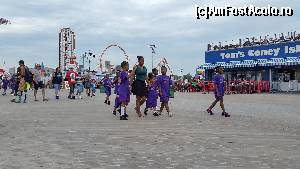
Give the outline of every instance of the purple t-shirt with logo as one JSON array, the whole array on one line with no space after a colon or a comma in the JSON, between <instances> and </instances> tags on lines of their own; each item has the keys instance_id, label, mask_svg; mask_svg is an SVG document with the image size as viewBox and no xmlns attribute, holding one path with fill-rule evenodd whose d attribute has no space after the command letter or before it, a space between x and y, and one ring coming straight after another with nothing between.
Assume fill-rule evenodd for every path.
<instances>
[{"instance_id":1,"label":"purple t-shirt with logo","mask_svg":"<svg viewBox=\"0 0 300 169\"><path fill-rule=\"evenodd\" d=\"M172 82L169 76L163 75L161 75L157 77L157 81L156 82L158 87L160 88L161 92L162 95L160 97L162 102L170 101L169 100L169 96L170 88L172 84Z\"/></svg>"},{"instance_id":2,"label":"purple t-shirt with logo","mask_svg":"<svg viewBox=\"0 0 300 169\"><path fill-rule=\"evenodd\" d=\"M224 77L221 75L217 74L216 76L215 74L214 80L214 84L218 86L217 87L214 92L216 94L217 94L217 90L218 90L219 96L224 96Z\"/></svg>"}]
</instances>

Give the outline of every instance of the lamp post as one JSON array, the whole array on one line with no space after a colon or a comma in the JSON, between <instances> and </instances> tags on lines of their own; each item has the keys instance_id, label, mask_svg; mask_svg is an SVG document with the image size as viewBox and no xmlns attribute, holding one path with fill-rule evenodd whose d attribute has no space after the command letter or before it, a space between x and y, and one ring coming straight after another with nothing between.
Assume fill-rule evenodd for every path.
<instances>
[{"instance_id":1,"label":"lamp post","mask_svg":"<svg viewBox=\"0 0 300 169\"><path fill-rule=\"evenodd\" d=\"M96 57L95 54L94 54L89 50L88 54L86 51L85 53L82 57L83 59L83 63L86 58L88 63L89 65L89 69L88 67L89 74L91 70L91 59ZM83 66L84 68L84 65Z\"/></svg>"},{"instance_id":2,"label":"lamp post","mask_svg":"<svg viewBox=\"0 0 300 169\"><path fill-rule=\"evenodd\" d=\"M152 51L152 70L154 68L153 57L153 56L156 52L155 51L156 46L154 44L152 45L148 45L149 49L150 47Z\"/></svg>"}]
</instances>

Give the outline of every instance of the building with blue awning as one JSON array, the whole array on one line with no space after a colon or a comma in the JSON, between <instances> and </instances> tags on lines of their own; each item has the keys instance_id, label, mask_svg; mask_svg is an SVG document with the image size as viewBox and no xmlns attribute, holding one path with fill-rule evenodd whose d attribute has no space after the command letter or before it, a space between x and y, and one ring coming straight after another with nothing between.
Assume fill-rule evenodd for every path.
<instances>
[{"instance_id":1,"label":"building with blue awning","mask_svg":"<svg viewBox=\"0 0 300 169\"><path fill-rule=\"evenodd\" d=\"M287 42L272 44L267 44L255 46L245 47L240 47L231 49L213 50L205 52L205 63L197 68L200 69L205 69L205 74L206 80L211 80L214 74L214 70L216 66L223 66L225 70L225 78L228 80L253 80L262 81L260 80L269 81L283 81L285 82L295 80L300 80L300 41L291 41Z\"/></svg>"}]
</instances>

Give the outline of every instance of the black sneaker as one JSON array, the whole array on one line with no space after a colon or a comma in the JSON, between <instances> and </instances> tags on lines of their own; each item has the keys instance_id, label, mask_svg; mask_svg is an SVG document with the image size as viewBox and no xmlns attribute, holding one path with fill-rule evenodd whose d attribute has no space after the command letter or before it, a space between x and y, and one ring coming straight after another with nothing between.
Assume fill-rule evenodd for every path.
<instances>
[{"instance_id":1,"label":"black sneaker","mask_svg":"<svg viewBox=\"0 0 300 169\"><path fill-rule=\"evenodd\" d=\"M155 113L154 111L153 116L159 116L159 115L156 111Z\"/></svg>"},{"instance_id":2,"label":"black sneaker","mask_svg":"<svg viewBox=\"0 0 300 169\"><path fill-rule=\"evenodd\" d=\"M144 115L147 116L148 109L146 107L144 110Z\"/></svg>"},{"instance_id":3,"label":"black sneaker","mask_svg":"<svg viewBox=\"0 0 300 169\"><path fill-rule=\"evenodd\" d=\"M214 113L209 109L207 109L207 111L210 115L214 115Z\"/></svg>"},{"instance_id":4,"label":"black sneaker","mask_svg":"<svg viewBox=\"0 0 300 169\"><path fill-rule=\"evenodd\" d=\"M73 97L71 98L75 100L76 99L74 95Z\"/></svg>"},{"instance_id":5,"label":"black sneaker","mask_svg":"<svg viewBox=\"0 0 300 169\"><path fill-rule=\"evenodd\" d=\"M229 114L225 112L224 117L230 117L230 115Z\"/></svg>"},{"instance_id":6,"label":"black sneaker","mask_svg":"<svg viewBox=\"0 0 300 169\"><path fill-rule=\"evenodd\" d=\"M121 109L118 109L117 111L121 117Z\"/></svg>"},{"instance_id":7,"label":"black sneaker","mask_svg":"<svg viewBox=\"0 0 300 169\"><path fill-rule=\"evenodd\" d=\"M128 118L126 117L129 117L127 113L126 114L125 112L124 117Z\"/></svg>"},{"instance_id":8,"label":"black sneaker","mask_svg":"<svg viewBox=\"0 0 300 169\"><path fill-rule=\"evenodd\" d=\"M116 113L115 109L112 113L115 117L117 112Z\"/></svg>"},{"instance_id":9,"label":"black sneaker","mask_svg":"<svg viewBox=\"0 0 300 169\"><path fill-rule=\"evenodd\" d=\"M104 103L107 104L108 104L107 101L106 99Z\"/></svg>"},{"instance_id":10,"label":"black sneaker","mask_svg":"<svg viewBox=\"0 0 300 169\"><path fill-rule=\"evenodd\" d=\"M59 96L56 96L56 99L59 99Z\"/></svg>"},{"instance_id":11,"label":"black sneaker","mask_svg":"<svg viewBox=\"0 0 300 169\"><path fill-rule=\"evenodd\" d=\"M120 116L120 120L129 120L124 116Z\"/></svg>"},{"instance_id":12,"label":"black sneaker","mask_svg":"<svg viewBox=\"0 0 300 169\"><path fill-rule=\"evenodd\" d=\"M107 101L107 104L110 105L110 101Z\"/></svg>"},{"instance_id":13,"label":"black sneaker","mask_svg":"<svg viewBox=\"0 0 300 169\"><path fill-rule=\"evenodd\" d=\"M225 116L226 112L222 112L222 116Z\"/></svg>"}]
</instances>

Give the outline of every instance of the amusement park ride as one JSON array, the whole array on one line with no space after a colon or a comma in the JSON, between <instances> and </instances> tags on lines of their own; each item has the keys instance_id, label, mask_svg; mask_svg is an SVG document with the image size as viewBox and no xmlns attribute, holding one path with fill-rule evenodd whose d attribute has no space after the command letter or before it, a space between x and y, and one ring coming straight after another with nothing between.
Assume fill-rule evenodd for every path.
<instances>
[{"instance_id":1,"label":"amusement park ride","mask_svg":"<svg viewBox=\"0 0 300 169\"><path fill-rule=\"evenodd\" d=\"M173 72L170 67L166 58L162 58L160 62L158 64L156 68L159 72L160 74L160 69L163 65L164 66L167 68L170 75L173 75Z\"/></svg>"},{"instance_id":2,"label":"amusement park ride","mask_svg":"<svg viewBox=\"0 0 300 169\"><path fill-rule=\"evenodd\" d=\"M59 67L65 72L70 68L78 69L78 63L76 62L75 47L75 33L69 28L62 28L59 34Z\"/></svg>"},{"instance_id":3,"label":"amusement park ride","mask_svg":"<svg viewBox=\"0 0 300 169\"><path fill-rule=\"evenodd\" d=\"M59 65L61 68L63 72L65 72L70 68L78 69L79 67L78 63L76 62L75 43L75 33L70 29L72 28L63 28L60 30L59 37ZM105 59L105 55L108 50L112 48L116 48L122 51L124 59L121 59L129 62L129 56L126 52L120 45L116 44L112 44L108 46L101 52L101 53L97 60L99 61L97 67L98 65L99 70L102 74L105 73L111 73L114 68L111 66L109 61ZM166 66L169 70L170 74L173 74L172 70L171 70L167 61L164 57L158 64L156 68L160 71L161 66ZM152 48L153 52L155 47L154 45L150 45L148 46ZM84 62L82 66L84 67ZM92 56L95 58L95 55ZM153 66L153 62L152 60L152 64Z\"/></svg>"},{"instance_id":4,"label":"amusement park ride","mask_svg":"<svg viewBox=\"0 0 300 169\"><path fill-rule=\"evenodd\" d=\"M106 72L110 72L112 70L106 70L108 69L112 69L112 66L111 65L105 66L105 53L111 48L116 47L122 51L124 55L124 59L125 61L129 61L129 57L125 50L120 46L116 44L112 44L108 46L102 51L102 52L99 57L99 63L98 65L99 69L102 73Z\"/></svg>"},{"instance_id":5,"label":"amusement park ride","mask_svg":"<svg viewBox=\"0 0 300 169\"><path fill-rule=\"evenodd\" d=\"M116 44L112 44L112 45L107 46L102 52L99 58L99 68L101 72L109 72L109 70L107 70L107 66L103 66L105 65L104 57L107 50L113 47L117 47L118 48L122 51L124 55L124 59L125 61L129 61L129 56L124 49L120 46ZM156 67L159 71L160 73L160 69L162 66L166 66L169 72L169 74L173 75L173 71L172 71L166 58L162 58ZM152 47L154 46L149 45Z\"/></svg>"}]
</instances>

